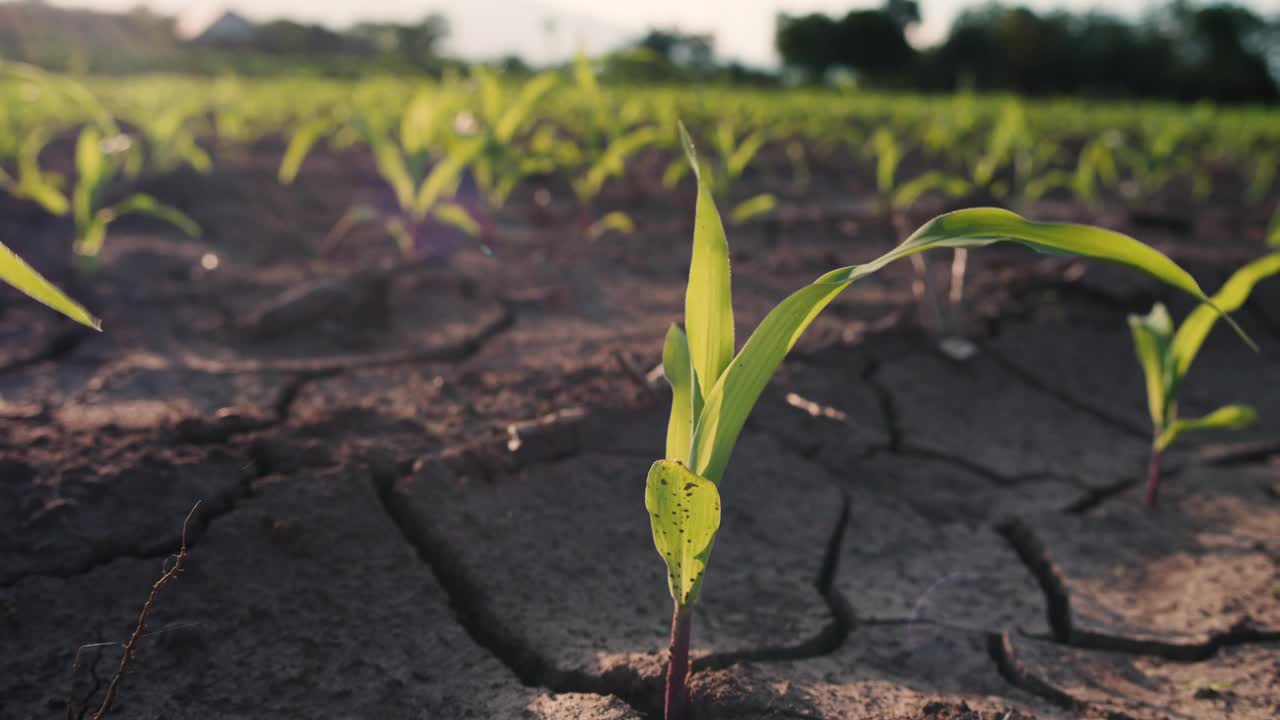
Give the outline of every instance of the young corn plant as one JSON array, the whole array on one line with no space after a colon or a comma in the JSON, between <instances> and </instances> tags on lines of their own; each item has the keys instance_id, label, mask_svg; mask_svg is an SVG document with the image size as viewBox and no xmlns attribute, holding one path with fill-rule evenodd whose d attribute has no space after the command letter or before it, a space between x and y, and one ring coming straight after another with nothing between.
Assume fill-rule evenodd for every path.
<instances>
[{"instance_id":1,"label":"young corn plant","mask_svg":"<svg viewBox=\"0 0 1280 720\"><path fill-rule=\"evenodd\" d=\"M116 178L122 169L119 155L113 152L95 127L90 126L81 130L77 140L75 159L77 175L71 198L71 213L76 227L76 237L73 249L84 270L95 269L109 226L122 217L133 214L146 215L173 225L190 237L198 237L201 233L199 226L185 214L145 193L133 193L116 203L109 205L103 204L103 195L110 182Z\"/></svg>"},{"instance_id":2,"label":"young corn plant","mask_svg":"<svg viewBox=\"0 0 1280 720\"><path fill-rule=\"evenodd\" d=\"M1280 273L1280 251L1254 261L1235 272L1211 299L1211 304L1201 305L1192 311L1176 331L1166 308L1158 302L1146 316L1132 315L1128 318L1136 353L1144 375L1153 434L1145 488L1144 501L1147 507L1155 507L1159 493L1162 454L1184 433L1205 430L1229 430L1243 428L1257 421L1253 408L1238 404L1224 406L1202 417L1190 419L1179 418L1178 399L1186 375L1218 317L1218 312L1234 312L1247 300L1255 285L1266 277Z\"/></svg>"},{"instance_id":3,"label":"young corn plant","mask_svg":"<svg viewBox=\"0 0 1280 720\"><path fill-rule=\"evenodd\" d=\"M748 415L787 353L822 310L853 283L895 261L932 248L976 248L1008 240L1042 252L1073 255L1113 262L1145 272L1206 302L1210 302L1194 279L1168 257L1128 236L1090 226L1035 223L1003 209L981 208L957 211L934 218L889 252L867 263L835 269L789 296L767 314L736 355L727 240L709 183L704 180L692 142L681 126L682 143L698 184L693 245L685 304L685 327L670 326L663 350L663 371L673 392L664 459L652 464L646 480L645 501L656 549L666 564L668 585L674 604L666 682L665 719L682 720L686 715L693 603L697 602L721 517L721 485L728 462Z\"/></svg>"},{"instance_id":4,"label":"young corn plant","mask_svg":"<svg viewBox=\"0 0 1280 720\"><path fill-rule=\"evenodd\" d=\"M394 209L360 204L351 206L329 232L323 244L328 251L342 241L357 225L380 223L405 258L430 253L434 238L429 237L433 221L455 228L470 236L479 235L480 227L473 214L456 196L464 171L482 149L482 139L470 138L455 141L441 154L434 152L444 143L443 136L448 132L444 117L453 108L434 100L433 96L422 91L414 96L399 116L374 115L375 108L360 107L351 119L320 119L300 125L286 149L278 174L280 183L289 184L294 181L309 150L325 136L336 137L351 127L371 150L377 172L394 197Z\"/></svg>"}]
</instances>

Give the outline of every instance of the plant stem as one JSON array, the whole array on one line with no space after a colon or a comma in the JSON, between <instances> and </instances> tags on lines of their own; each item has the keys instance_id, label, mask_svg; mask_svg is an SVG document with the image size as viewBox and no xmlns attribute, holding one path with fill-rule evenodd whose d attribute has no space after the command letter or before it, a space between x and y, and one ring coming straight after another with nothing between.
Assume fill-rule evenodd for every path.
<instances>
[{"instance_id":1,"label":"plant stem","mask_svg":"<svg viewBox=\"0 0 1280 720\"><path fill-rule=\"evenodd\" d=\"M676 603L673 613L664 713L665 720L685 720L688 697L689 650L692 614L689 607Z\"/></svg>"},{"instance_id":2,"label":"plant stem","mask_svg":"<svg viewBox=\"0 0 1280 720\"><path fill-rule=\"evenodd\" d=\"M1161 451L1153 446L1150 457L1148 468L1147 479L1145 489L1145 506L1152 509L1156 504L1160 482Z\"/></svg>"}]
</instances>

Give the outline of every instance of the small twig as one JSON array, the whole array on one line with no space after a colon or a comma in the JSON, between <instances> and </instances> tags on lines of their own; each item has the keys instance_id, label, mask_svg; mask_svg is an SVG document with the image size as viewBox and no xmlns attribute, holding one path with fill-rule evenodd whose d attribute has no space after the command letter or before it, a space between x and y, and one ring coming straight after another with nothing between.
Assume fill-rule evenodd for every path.
<instances>
[{"instance_id":1,"label":"small twig","mask_svg":"<svg viewBox=\"0 0 1280 720\"><path fill-rule=\"evenodd\" d=\"M92 720L103 720L113 704L119 686L129 666L130 661L136 650L137 641L144 635L146 623L160 589L180 573L188 553L187 532L190 521L200 504L197 500L184 521L179 551L173 558L172 564L167 567L160 578L153 584L150 594L143 606L132 634L125 646L121 661L99 708Z\"/></svg>"},{"instance_id":2,"label":"small twig","mask_svg":"<svg viewBox=\"0 0 1280 720\"><path fill-rule=\"evenodd\" d=\"M623 351L615 349L613 355L615 360L623 371L642 393L645 397L652 397L655 393L653 385L649 381L648 374L636 366L632 358Z\"/></svg>"}]
</instances>

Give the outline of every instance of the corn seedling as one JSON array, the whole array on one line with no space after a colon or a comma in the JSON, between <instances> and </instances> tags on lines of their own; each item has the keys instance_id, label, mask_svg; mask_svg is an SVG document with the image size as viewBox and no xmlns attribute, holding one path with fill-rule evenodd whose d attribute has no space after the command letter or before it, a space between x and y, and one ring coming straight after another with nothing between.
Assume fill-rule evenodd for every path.
<instances>
[{"instance_id":1,"label":"corn seedling","mask_svg":"<svg viewBox=\"0 0 1280 720\"><path fill-rule=\"evenodd\" d=\"M629 233L635 229L630 215L620 211L612 211L596 219L594 209L595 201L608 179L624 175L627 160L637 152L655 143L660 136L655 126L636 126L627 119L636 113L636 105L627 105L621 113L605 97L597 81L595 70L589 58L580 50L574 64L574 89L581 106L581 118L573 127L578 140L554 142L552 128L545 126L540 145L558 145L559 164L569 166L574 174L571 184L578 205L577 228L580 235L596 240L609 231Z\"/></svg>"},{"instance_id":2,"label":"corn seedling","mask_svg":"<svg viewBox=\"0 0 1280 720\"><path fill-rule=\"evenodd\" d=\"M450 106L435 103L431 95L420 91L398 116L375 116L367 112L358 112L347 121L339 118L321 118L301 125L292 137L282 160L278 175L280 182L288 184L294 181L307 154L321 138L339 136L350 125L372 151L377 172L394 197L395 209L386 209L360 204L350 207L330 231L322 244L330 250L359 224L380 223L406 259L421 254L433 239L428 236L433 220L475 237L481 230L471 211L455 199L464 171L482 149L482 139L472 138L455 143L432 165L433 149L448 130L445 117L451 112Z\"/></svg>"},{"instance_id":3,"label":"corn seedling","mask_svg":"<svg viewBox=\"0 0 1280 720\"><path fill-rule=\"evenodd\" d=\"M169 223L191 237L198 237L201 231L198 225L186 215L174 208L163 204L148 194L134 193L111 205L102 204L104 192L111 181L116 178L121 169L119 156L103 139L92 125L81 130L77 140L75 159L77 175L71 198L71 210L76 230L74 251L86 269L94 269L106 236L108 227L119 218L133 214L145 215Z\"/></svg>"},{"instance_id":4,"label":"corn seedling","mask_svg":"<svg viewBox=\"0 0 1280 720\"><path fill-rule=\"evenodd\" d=\"M459 152L468 158L470 168L480 192L482 220L482 240L490 242L495 234L494 214L504 206L508 198L519 182L540 167L537 159L529 157L522 147L523 134L537 121L534 111L538 103L560 80L556 73L548 72L535 76L520 87L513 98L505 98L499 76L478 66L473 72L478 97L473 111L465 111L459 114L456 128L466 137ZM467 146L476 143L475 151Z\"/></svg>"},{"instance_id":5,"label":"corn seedling","mask_svg":"<svg viewBox=\"0 0 1280 720\"><path fill-rule=\"evenodd\" d=\"M1176 331L1166 308L1158 302L1146 316L1133 315L1128 318L1137 356L1144 375L1153 435L1145 489L1145 504L1150 508L1156 504L1159 490L1162 454L1183 434L1192 431L1238 429L1252 424L1257 419L1254 410L1244 405L1227 405L1199 418L1185 419L1178 416L1178 399L1186 375L1221 312L1231 312L1243 305L1257 283L1268 276L1280 273L1280 253L1272 253L1237 270L1211 299L1211 304L1203 304L1192 311Z\"/></svg>"},{"instance_id":6,"label":"corn seedling","mask_svg":"<svg viewBox=\"0 0 1280 720\"><path fill-rule=\"evenodd\" d=\"M664 458L651 465L646 482L645 505L650 518L654 543L667 568L668 587L674 602L665 701L666 720L682 720L687 705L692 606L698 599L721 517L720 487L729 460L748 415L777 368L810 323L851 284L893 262L933 248L976 248L1008 240L1040 251L1103 260L1143 271L1203 301L1209 301L1193 278L1166 256L1128 236L1090 226L1036 223L1005 210L982 208L947 213L932 219L895 248L868 263L835 269L785 299L767 314L736 355L727 240L709 183L704 180L691 139L682 131L682 141L697 183L694 238L685 303L685 329L671 325L663 348L663 370L673 392Z\"/></svg>"}]
</instances>

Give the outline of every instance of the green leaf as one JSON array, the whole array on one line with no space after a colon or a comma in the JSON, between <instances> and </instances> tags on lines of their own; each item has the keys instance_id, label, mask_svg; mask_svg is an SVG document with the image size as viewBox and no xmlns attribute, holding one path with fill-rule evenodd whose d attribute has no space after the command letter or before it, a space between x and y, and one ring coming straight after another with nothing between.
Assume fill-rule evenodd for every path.
<instances>
[{"instance_id":1,"label":"green leaf","mask_svg":"<svg viewBox=\"0 0 1280 720\"><path fill-rule=\"evenodd\" d=\"M766 138L762 132L758 131L748 136L725 160L725 171L731 177L736 178L742 173L764 144Z\"/></svg>"},{"instance_id":2,"label":"green leaf","mask_svg":"<svg viewBox=\"0 0 1280 720\"><path fill-rule=\"evenodd\" d=\"M116 205L110 208L108 222L113 219L130 214L142 214L168 223L176 227L190 237L200 237L201 230L198 224L188 216L177 209L159 202L152 196L141 193L135 193Z\"/></svg>"},{"instance_id":3,"label":"green leaf","mask_svg":"<svg viewBox=\"0 0 1280 720\"><path fill-rule=\"evenodd\" d=\"M319 139L328 131L330 124L328 120L315 120L302 125L292 136L286 148L278 173L278 181L283 184L290 184L295 180L303 162L310 150Z\"/></svg>"},{"instance_id":4,"label":"green leaf","mask_svg":"<svg viewBox=\"0 0 1280 720\"><path fill-rule=\"evenodd\" d=\"M594 240L599 238L611 231L626 234L634 232L635 226L629 215L620 211L614 211L608 213L590 225L587 232L589 237Z\"/></svg>"},{"instance_id":5,"label":"green leaf","mask_svg":"<svg viewBox=\"0 0 1280 720\"><path fill-rule=\"evenodd\" d=\"M39 156L47 142L47 138L43 132L36 130L29 133L24 139L20 147L18 157L18 181L17 194L37 203L51 214L60 216L66 214L70 206L68 199L58 188L53 179L59 177L44 174L39 166Z\"/></svg>"},{"instance_id":6,"label":"green leaf","mask_svg":"<svg viewBox=\"0 0 1280 720\"><path fill-rule=\"evenodd\" d=\"M583 49L579 47L575 57L574 70L575 83L579 92L590 97L599 96L599 88L592 63Z\"/></svg>"},{"instance_id":7,"label":"green leaf","mask_svg":"<svg viewBox=\"0 0 1280 720\"><path fill-rule=\"evenodd\" d=\"M714 484L692 473L680 463L672 460L660 460L651 466L646 483L645 504L650 516L655 546L667 565L669 588L673 598L680 607L691 605L696 601L719 524L721 512L719 494Z\"/></svg>"},{"instance_id":8,"label":"green leaf","mask_svg":"<svg viewBox=\"0 0 1280 720\"><path fill-rule=\"evenodd\" d=\"M1144 374L1149 412L1154 429L1164 428L1169 420L1168 413L1173 385L1171 372L1169 351L1173 335L1172 320L1163 304L1157 303L1147 316L1130 315L1128 319L1136 354Z\"/></svg>"},{"instance_id":9,"label":"green leaf","mask_svg":"<svg viewBox=\"0 0 1280 720\"><path fill-rule=\"evenodd\" d=\"M0 278L17 289L34 299L77 322L97 330L101 331L101 321L47 280L6 246L0 242Z\"/></svg>"},{"instance_id":10,"label":"green leaf","mask_svg":"<svg viewBox=\"0 0 1280 720\"><path fill-rule=\"evenodd\" d=\"M374 134L369 140L374 155L376 167L380 175L392 189L402 210L406 210L414 207L414 183L400 150L390 141L378 134Z\"/></svg>"},{"instance_id":11,"label":"green leaf","mask_svg":"<svg viewBox=\"0 0 1280 720\"><path fill-rule=\"evenodd\" d=\"M984 246L1002 241L1016 242L1040 251L1099 259L1141 270L1202 300L1207 299L1192 277L1166 256L1125 235L1089 226L1035 223L1005 210L979 208L944 214L928 222L896 248L869 263L836 269L790 296L768 314L708 394L696 425L691 467L701 476L719 483L745 420L782 359L817 315L851 283L899 259L935 247L963 248Z\"/></svg>"},{"instance_id":12,"label":"green leaf","mask_svg":"<svg viewBox=\"0 0 1280 720\"><path fill-rule=\"evenodd\" d=\"M1235 311L1243 305L1258 282L1280 272L1280 253L1272 253L1248 264L1236 271L1211 299L1211 304L1202 304L1190 313L1178 329L1171 348L1177 380L1185 376L1212 327L1221 314Z\"/></svg>"},{"instance_id":13,"label":"green leaf","mask_svg":"<svg viewBox=\"0 0 1280 720\"><path fill-rule=\"evenodd\" d=\"M398 248L404 256L410 256L415 249L415 241L413 236L401 217L390 217L385 220L384 225L385 229L392 237Z\"/></svg>"},{"instance_id":14,"label":"green leaf","mask_svg":"<svg viewBox=\"0 0 1280 720\"><path fill-rule=\"evenodd\" d=\"M717 484L721 479L739 433L752 408L784 357L815 317L853 281L839 283L816 282L792 294L769 313L749 338L730 366L707 395L696 426L691 465L698 474Z\"/></svg>"},{"instance_id":15,"label":"green leaf","mask_svg":"<svg viewBox=\"0 0 1280 720\"><path fill-rule=\"evenodd\" d=\"M419 219L424 218L442 197L453 194L457 187L464 171L484 147L483 138L475 138L452 147L448 154L434 166L418 190L412 204L412 215Z\"/></svg>"},{"instance_id":16,"label":"green leaf","mask_svg":"<svg viewBox=\"0 0 1280 720\"><path fill-rule=\"evenodd\" d=\"M744 222L754 217L768 213L776 207L776 199L771 193L761 193L738 204L730 213L730 221L736 224Z\"/></svg>"},{"instance_id":17,"label":"green leaf","mask_svg":"<svg viewBox=\"0 0 1280 720\"><path fill-rule=\"evenodd\" d=\"M435 207L432 214L442 222L458 229L473 237L480 235L481 229L479 224L463 206L450 202L442 202Z\"/></svg>"},{"instance_id":18,"label":"green leaf","mask_svg":"<svg viewBox=\"0 0 1280 720\"><path fill-rule=\"evenodd\" d=\"M952 197L958 197L969 191L970 183L965 179L949 175L938 170L930 170L903 184L892 193L890 201L893 208L900 209L908 209L924 194L933 190L939 190Z\"/></svg>"},{"instance_id":19,"label":"green leaf","mask_svg":"<svg viewBox=\"0 0 1280 720\"><path fill-rule=\"evenodd\" d=\"M1270 247L1280 248L1280 205L1278 205L1271 219L1267 233L1266 240L1266 244Z\"/></svg>"},{"instance_id":20,"label":"green leaf","mask_svg":"<svg viewBox=\"0 0 1280 720\"><path fill-rule=\"evenodd\" d=\"M109 223L115 218L109 210L105 209L95 213L88 223L82 224L77 223L77 230L78 236L74 246L74 252L84 258L96 258L101 250ZM97 263L83 266L81 268L95 268Z\"/></svg>"},{"instance_id":21,"label":"green leaf","mask_svg":"<svg viewBox=\"0 0 1280 720\"><path fill-rule=\"evenodd\" d=\"M98 191L104 179L105 167L104 154L101 148L101 137L96 128L89 126L82 129L77 139L75 154L75 161L77 172L77 178L73 196L73 206L77 224L87 224L94 212Z\"/></svg>"},{"instance_id":22,"label":"green leaf","mask_svg":"<svg viewBox=\"0 0 1280 720\"><path fill-rule=\"evenodd\" d=\"M675 188L678 183L682 180L685 174L689 172L689 164L676 160L669 164L664 171L661 182L664 188L669 190Z\"/></svg>"},{"instance_id":23,"label":"green leaf","mask_svg":"<svg viewBox=\"0 0 1280 720\"><path fill-rule=\"evenodd\" d=\"M1170 446L1181 434L1191 431L1210 430L1237 430L1251 425L1257 422L1257 414L1251 407L1243 405L1229 405L1218 409L1203 417L1194 419L1180 419L1174 422L1158 436L1156 443L1157 450L1163 450Z\"/></svg>"},{"instance_id":24,"label":"green leaf","mask_svg":"<svg viewBox=\"0 0 1280 720\"><path fill-rule=\"evenodd\" d=\"M877 167L876 174L878 191L883 195L889 194L893 187L896 173L900 158L900 152L898 144L890 131L884 128L879 128L872 137L872 144L877 154Z\"/></svg>"},{"instance_id":25,"label":"green leaf","mask_svg":"<svg viewBox=\"0 0 1280 720\"><path fill-rule=\"evenodd\" d=\"M442 107L433 103L431 95L425 91L418 91L408 105L401 116L400 129L400 145L407 153L416 154L427 149L436 127L436 121Z\"/></svg>"},{"instance_id":26,"label":"green leaf","mask_svg":"<svg viewBox=\"0 0 1280 720\"><path fill-rule=\"evenodd\" d=\"M702 177L693 143L682 123L680 132L685 151L698 183L693 246L686 299L685 318L692 363L700 386L708 393L731 360L734 352L734 329L731 296L728 246L721 220L710 191Z\"/></svg>"},{"instance_id":27,"label":"green leaf","mask_svg":"<svg viewBox=\"0 0 1280 720\"><path fill-rule=\"evenodd\" d=\"M559 77L555 72L545 72L528 81L521 89L515 100L509 105L495 126L494 135L501 144L510 142L533 109L539 99L558 83Z\"/></svg>"},{"instance_id":28,"label":"green leaf","mask_svg":"<svg viewBox=\"0 0 1280 720\"><path fill-rule=\"evenodd\" d=\"M670 327L665 340L662 359L664 375L672 390L672 406L667 430L665 458L688 464L693 431L694 405L694 383L687 339L680 327L673 323Z\"/></svg>"}]
</instances>

